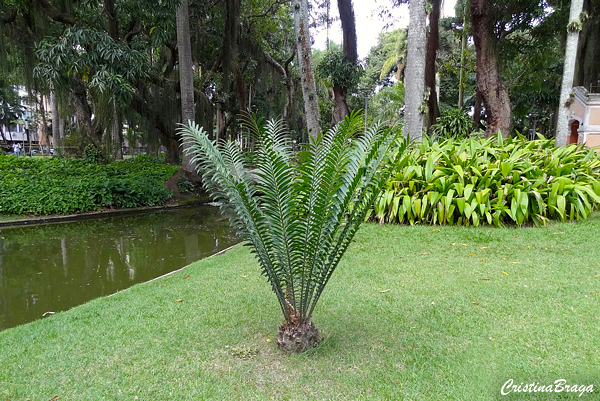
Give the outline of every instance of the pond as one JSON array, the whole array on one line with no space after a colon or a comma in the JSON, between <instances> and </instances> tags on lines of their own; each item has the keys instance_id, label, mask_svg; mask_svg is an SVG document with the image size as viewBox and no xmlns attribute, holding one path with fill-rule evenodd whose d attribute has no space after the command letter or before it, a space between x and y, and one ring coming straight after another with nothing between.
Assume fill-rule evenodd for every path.
<instances>
[{"instance_id":1,"label":"pond","mask_svg":"<svg viewBox=\"0 0 600 401\"><path fill-rule=\"evenodd\" d=\"M95 298L111 294L140 282L144 282L181 268L193 262L227 248L239 242L226 217L220 214L218 207L205 205L198 207L170 210L156 213L33 226L0 229L0 331L41 318L57 312L66 310Z\"/></svg>"}]
</instances>

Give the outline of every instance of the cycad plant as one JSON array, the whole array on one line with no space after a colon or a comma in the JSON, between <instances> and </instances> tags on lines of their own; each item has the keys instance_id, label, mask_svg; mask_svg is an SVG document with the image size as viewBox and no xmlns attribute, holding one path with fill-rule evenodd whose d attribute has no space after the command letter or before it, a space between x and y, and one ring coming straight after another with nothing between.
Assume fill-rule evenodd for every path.
<instances>
[{"instance_id":1,"label":"cycad plant","mask_svg":"<svg viewBox=\"0 0 600 401\"><path fill-rule=\"evenodd\" d=\"M397 140L395 130L377 124L362 134L362 118L355 114L321 136L298 154L293 151L287 130L280 119L265 123L248 116L243 117L245 126L257 145L253 170L247 166L241 149L236 142L222 142L217 145L202 129L192 125L182 128L181 135L187 142L205 186L214 199L222 201L225 207L233 211L233 223L252 246L261 268L278 300L285 320L279 329L277 344L284 352L299 353L318 345L322 339L311 319L315 307L326 285L388 176L380 167L397 143L401 145L396 154L402 153L406 142Z\"/></svg>"}]
</instances>

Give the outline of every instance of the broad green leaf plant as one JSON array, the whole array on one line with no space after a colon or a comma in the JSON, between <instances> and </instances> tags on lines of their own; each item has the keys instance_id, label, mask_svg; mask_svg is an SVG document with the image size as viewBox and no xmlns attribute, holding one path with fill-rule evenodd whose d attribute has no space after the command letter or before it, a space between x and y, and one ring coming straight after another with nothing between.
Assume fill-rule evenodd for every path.
<instances>
[{"instance_id":1,"label":"broad green leaf plant","mask_svg":"<svg viewBox=\"0 0 600 401\"><path fill-rule=\"evenodd\" d=\"M212 142L204 130L194 125L184 127L180 130L183 140L190 144L189 148L206 188L215 200L222 201L226 208L234 212L233 223L253 248L254 253L278 300L285 320L280 328L277 340L278 347L288 353L299 353L318 345L322 339L311 320L316 305L339 262L388 177L386 170L380 168L395 148L397 159L406 147L406 141L397 139L397 130L377 124L363 132L363 121L360 115L354 114L321 136L299 153L293 151L287 129L280 119L264 123L249 116L243 117L244 125L258 146L253 171L246 164L242 150L237 142Z\"/></svg>"},{"instance_id":2,"label":"broad green leaf plant","mask_svg":"<svg viewBox=\"0 0 600 401\"><path fill-rule=\"evenodd\" d=\"M499 134L496 138L459 140L450 139L437 143L430 143L425 139L403 155L374 204L372 217L382 223L473 225L487 224L497 226L508 224L545 226L550 219L563 221L585 219L594 211L600 209L600 157L594 149L588 149L581 145L571 145L564 147L554 147L554 140L540 138L532 142L522 137L503 139Z\"/></svg>"}]
</instances>

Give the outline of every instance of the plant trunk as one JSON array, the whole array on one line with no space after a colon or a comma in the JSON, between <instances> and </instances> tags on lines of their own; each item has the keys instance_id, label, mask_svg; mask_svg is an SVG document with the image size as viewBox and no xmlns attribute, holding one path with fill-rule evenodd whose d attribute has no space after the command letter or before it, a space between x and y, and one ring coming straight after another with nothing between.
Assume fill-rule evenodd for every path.
<instances>
[{"instance_id":1,"label":"plant trunk","mask_svg":"<svg viewBox=\"0 0 600 401\"><path fill-rule=\"evenodd\" d=\"M490 6L487 0L470 0L472 20L472 29L476 50L477 82L486 107L487 117L486 137L490 137L500 131L504 138L509 137L511 122L511 108L508 93L501 80L496 52L490 13Z\"/></svg>"},{"instance_id":2,"label":"plant trunk","mask_svg":"<svg viewBox=\"0 0 600 401\"><path fill-rule=\"evenodd\" d=\"M280 350L289 354L298 354L318 346L322 340L322 338L318 330L312 321L306 321L301 324L290 323L287 319L280 327L276 342Z\"/></svg>"},{"instance_id":3,"label":"plant trunk","mask_svg":"<svg viewBox=\"0 0 600 401\"><path fill-rule=\"evenodd\" d=\"M431 127L439 116L439 110L437 101L436 80L436 59L439 36L439 24L441 0L432 0L432 9L429 20L429 34L427 42L427 50L425 68L425 86L426 90L429 89L429 94L427 102L428 108L428 127Z\"/></svg>"},{"instance_id":4,"label":"plant trunk","mask_svg":"<svg viewBox=\"0 0 600 401\"><path fill-rule=\"evenodd\" d=\"M165 163L173 165L179 165L180 161L179 147L179 143L177 139L169 137L161 136L161 141L165 149Z\"/></svg>"},{"instance_id":5,"label":"plant trunk","mask_svg":"<svg viewBox=\"0 0 600 401\"><path fill-rule=\"evenodd\" d=\"M123 160L122 145L123 141L122 126L121 113L118 107L117 102L113 98L112 103L114 110L113 118L111 126L111 134L112 156L114 160Z\"/></svg>"},{"instance_id":6,"label":"plant trunk","mask_svg":"<svg viewBox=\"0 0 600 401\"><path fill-rule=\"evenodd\" d=\"M590 0L584 3L584 10L588 13L588 17L582 25L582 30L579 34L579 40L577 60L574 78L574 86L583 86L589 89L590 84L598 85L600 77L600 64L598 61L600 58L600 0Z\"/></svg>"},{"instance_id":7,"label":"plant trunk","mask_svg":"<svg viewBox=\"0 0 600 401\"><path fill-rule=\"evenodd\" d=\"M339 85L334 84L333 88L334 96L334 105L333 109L331 125L333 126L338 123L342 121L346 118L349 113L349 111L346 99L347 93L347 89Z\"/></svg>"},{"instance_id":8,"label":"plant trunk","mask_svg":"<svg viewBox=\"0 0 600 401\"><path fill-rule=\"evenodd\" d=\"M321 126L316 85L314 74L308 16L308 0L293 0L294 28L295 26L297 53L300 71L306 122L309 137L316 138L321 130Z\"/></svg>"},{"instance_id":9,"label":"plant trunk","mask_svg":"<svg viewBox=\"0 0 600 401\"><path fill-rule=\"evenodd\" d=\"M462 109L464 104L464 92L465 72L464 74L465 66L465 56L467 37L467 30L466 7L466 1L463 6L462 16L463 24L463 28L461 34L461 56L460 61L459 84L459 89L458 108Z\"/></svg>"},{"instance_id":10,"label":"plant trunk","mask_svg":"<svg viewBox=\"0 0 600 401\"><path fill-rule=\"evenodd\" d=\"M476 96L474 105L473 122L473 130L477 130L480 128L481 120L482 107L483 99L480 91L479 88L476 88Z\"/></svg>"},{"instance_id":11,"label":"plant trunk","mask_svg":"<svg viewBox=\"0 0 600 401\"><path fill-rule=\"evenodd\" d=\"M194 92L190 33L189 24L188 0L182 0L176 12L177 38L178 54L181 101L182 124L187 125L195 122ZM183 153L182 158L182 169L188 173L195 173L195 167L192 161L192 155L188 150L189 144L184 142L181 144Z\"/></svg>"},{"instance_id":12,"label":"plant trunk","mask_svg":"<svg viewBox=\"0 0 600 401\"><path fill-rule=\"evenodd\" d=\"M343 42L344 62L349 63L355 66L358 60L356 26L354 13L351 0L338 0L338 8L341 22L343 37ZM343 86L338 83L334 83L333 91L334 95L334 105L332 113L332 119L331 124L332 126L344 120L349 115L349 109L347 103L347 93L350 88Z\"/></svg>"},{"instance_id":13,"label":"plant trunk","mask_svg":"<svg viewBox=\"0 0 600 401\"><path fill-rule=\"evenodd\" d=\"M51 111L52 127L52 133L54 150L60 155L61 153L61 145L60 124L60 120L58 106L58 100L54 91L51 91L50 94ZM48 151L51 147L49 141L47 141Z\"/></svg>"},{"instance_id":14,"label":"plant trunk","mask_svg":"<svg viewBox=\"0 0 600 401\"><path fill-rule=\"evenodd\" d=\"M569 117L570 103L570 99L572 91L575 68L579 35L579 29L569 29L566 42L565 57L558 112L557 125L555 141L555 146L566 146L568 137L570 132ZM572 0L570 10L569 23L580 23L579 17L583 7L583 0Z\"/></svg>"},{"instance_id":15,"label":"plant trunk","mask_svg":"<svg viewBox=\"0 0 600 401\"><path fill-rule=\"evenodd\" d=\"M92 119L92 110L87 100L87 96L86 89L83 83L78 83L72 90L72 97L77 125L82 137L87 138L89 142L98 150L99 159L98 162L102 165L106 160L106 154L102 146L102 142L103 130L95 125Z\"/></svg>"},{"instance_id":16,"label":"plant trunk","mask_svg":"<svg viewBox=\"0 0 600 401\"><path fill-rule=\"evenodd\" d=\"M411 0L409 5L410 11L410 21L407 42L407 62L405 76L405 99L406 106L405 115L404 134L409 135L412 140L421 141L423 132L423 107L425 83L424 77L425 73L426 49L426 17L425 0Z\"/></svg>"}]
</instances>

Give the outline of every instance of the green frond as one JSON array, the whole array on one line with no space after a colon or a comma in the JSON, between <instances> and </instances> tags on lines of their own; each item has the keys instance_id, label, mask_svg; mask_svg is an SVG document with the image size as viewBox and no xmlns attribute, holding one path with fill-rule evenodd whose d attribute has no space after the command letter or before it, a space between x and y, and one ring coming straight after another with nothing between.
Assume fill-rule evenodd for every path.
<instances>
[{"instance_id":1,"label":"green frond","mask_svg":"<svg viewBox=\"0 0 600 401\"><path fill-rule=\"evenodd\" d=\"M381 168L396 140L393 130L378 124L363 132L363 120L360 114L352 113L346 120L319 136L300 153L293 153L287 129L281 120L272 120L265 123L248 114L241 116L243 127L255 142L257 148L252 179L239 146L231 142L216 145L196 126L184 127L181 131L201 175L206 188L212 196L224 202L236 215L234 222L253 245L253 250L278 299L286 320L294 319L303 322L309 319L321 294L386 179L389 170ZM405 149L399 149L398 156Z\"/></svg>"}]
</instances>

